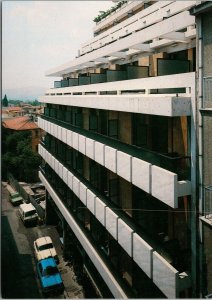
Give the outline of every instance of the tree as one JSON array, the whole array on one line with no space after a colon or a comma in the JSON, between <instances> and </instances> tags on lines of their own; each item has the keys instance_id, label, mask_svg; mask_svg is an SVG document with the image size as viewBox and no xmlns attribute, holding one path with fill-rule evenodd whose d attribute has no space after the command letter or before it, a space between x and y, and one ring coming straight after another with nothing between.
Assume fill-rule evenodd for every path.
<instances>
[{"instance_id":1,"label":"tree","mask_svg":"<svg viewBox=\"0 0 212 300\"><path fill-rule=\"evenodd\" d=\"M10 105L11 104L13 106L20 106L20 103L23 101L19 100L10 100L8 101Z\"/></svg>"},{"instance_id":2,"label":"tree","mask_svg":"<svg viewBox=\"0 0 212 300\"><path fill-rule=\"evenodd\" d=\"M31 141L30 137L31 133L28 131L24 132L16 132L12 134L6 135L2 138L5 140L4 147L4 153L2 156L2 174L5 181L7 172L12 173L17 180L29 182L33 182L37 180L38 172L38 168L41 163L41 159L40 155L32 151L31 146Z\"/></svg>"},{"instance_id":3,"label":"tree","mask_svg":"<svg viewBox=\"0 0 212 300\"><path fill-rule=\"evenodd\" d=\"M34 102L33 100L31 104L34 106L39 106L40 104L38 100L34 100Z\"/></svg>"},{"instance_id":4,"label":"tree","mask_svg":"<svg viewBox=\"0 0 212 300\"><path fill-rule=\"evenodd\" d=\"M5 95L2 101L3 108L4 107L8 107L8 102L6 94Z\"/></svg>"}]
</instances>

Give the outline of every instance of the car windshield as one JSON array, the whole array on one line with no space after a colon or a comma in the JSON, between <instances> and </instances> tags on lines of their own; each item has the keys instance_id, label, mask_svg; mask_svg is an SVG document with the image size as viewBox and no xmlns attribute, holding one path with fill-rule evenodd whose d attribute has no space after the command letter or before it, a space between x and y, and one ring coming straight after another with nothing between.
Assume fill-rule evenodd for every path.
<instances>
[{"instance_id":1,"label":"car windshield","mask_svg":"<svg viewBox=\"0 0 212 300\"><path fill-rule=\"evenodd\" d=\"M48 244L41 245L39 248L39 251L42 251L48 249L53 248L53 244L52 243L48 243Z\"/></svg>"},{"instance_id":2,"label":"car windshield","mask_svg":"<svg viewBox=\"0 0 212 300\"><path fill-rule=\"evenodd\" d=\"M30 210L32 211L29 211L25 213L25 217L33 216L36 212L35 210Z\"/></svg>"},{"instance_id":3,"label":"car windshield","mask_svg":"<svg viewBox=\"0 0 212 300\"><path fill-rule=\"evenodd\" d=\"M46 276L50 276L58 273L58 271L57 267L49 266L44 270L43 275Z\"/></svg>"}]
</instances>

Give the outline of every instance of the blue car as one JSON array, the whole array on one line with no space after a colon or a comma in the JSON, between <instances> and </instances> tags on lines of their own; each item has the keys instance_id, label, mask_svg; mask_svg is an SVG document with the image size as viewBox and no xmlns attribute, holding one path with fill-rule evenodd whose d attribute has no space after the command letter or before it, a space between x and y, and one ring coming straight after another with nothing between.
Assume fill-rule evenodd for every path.
<instances>
[{"instance_id":1,"label":"blue car","mask_svg":"<svg viewBox=\"0 0 212 300\"><path fill-rule=\"evenodd\" d=\"M61 293L64 291L64 287L63 282L55 261L54 258L50 257L52 258L47 258L42 260L38 262L37 267L38 276L40 281L43 293L47 294L48 293Z\"/></svg>"}]
</instances>

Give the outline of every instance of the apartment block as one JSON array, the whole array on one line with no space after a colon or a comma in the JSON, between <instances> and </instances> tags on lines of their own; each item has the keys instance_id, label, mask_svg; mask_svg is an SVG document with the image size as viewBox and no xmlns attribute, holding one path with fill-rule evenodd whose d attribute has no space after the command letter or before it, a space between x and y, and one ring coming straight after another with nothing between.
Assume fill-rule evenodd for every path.
<instances>
[{"instance_id":1,"label":"apartment block","mask_svg":"<svg viewBox=\"0 0 212 300\"><path fill-rule=\"evenodd\" d=\"M47 190L46 221L61 225L61 235L64 240L64 252L71 256L77 253L81 272L86 272L102 298L194 298L207 295L209 291L203 293L202 284L206 280L201 278L199 252L205 246L199 240L202 224L199 217L200 202L199 141L197 137L201 112L198 108L196 72L198 65L196 16L190 12L200 6L202 1L122 1L118 8L96 23L93 31L94 37L83 44L74 60L47 72L46 76L61 77L61 81L56 81L40 100L45 106L44 114L38 119L38 124L46 133L44 140L39 144L39 152L43 159L39 175ZM211 174L208 170L205 184L211 185ZM211 122L207 121L206 129L211 126ZM210 251L207 257L210 261ZM207 76L211 76L210 70Z\"/></svg>"}]
</instances>

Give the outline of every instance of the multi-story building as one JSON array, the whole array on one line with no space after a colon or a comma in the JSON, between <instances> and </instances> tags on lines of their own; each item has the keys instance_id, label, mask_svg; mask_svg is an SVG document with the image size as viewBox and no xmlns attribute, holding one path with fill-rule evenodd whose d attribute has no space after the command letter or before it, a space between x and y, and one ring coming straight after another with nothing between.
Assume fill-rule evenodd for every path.
<instances>
[{"instance_id":1,"label":"multi-story building","mask_svg":"<svg viewBox=\"0 0 212 300\"><path fill-rule=\"evenodd\" d=\"M199 225L198 212L199 208L198 173L197 104L195 82L196 60L196 21L190 10L200 4L201 1L128 1L98 22L94 28L94 38L84 44L75 60L47 72L48 76L61 76L61 81L55 81L54 88L48 89L40 101L46 104L44 114L38 121L39 126L46 131L45 141L39 145L39 152L45 161L39 175L47 190L47 222L61 222L64 241L64 251L70 251L70 255L78 253L82 268L92 279L102 297L127 298L160 298L197 297L201 295L199 253Z\"/></svg>"}]
</instances>

